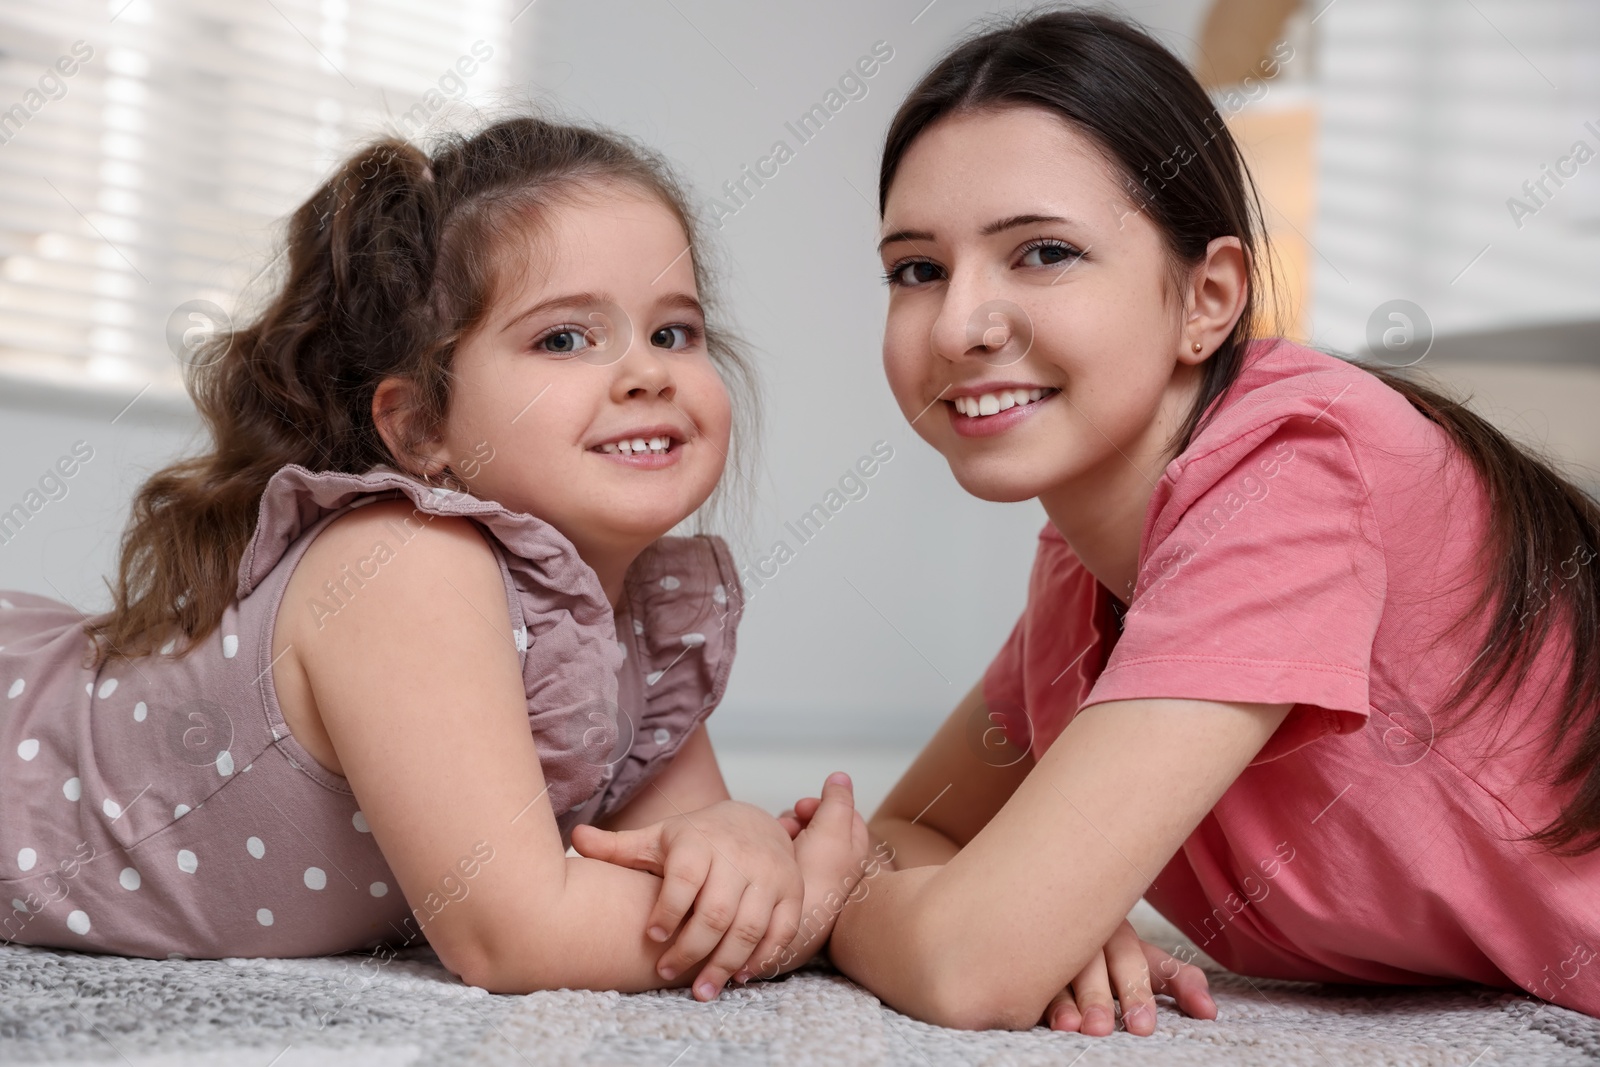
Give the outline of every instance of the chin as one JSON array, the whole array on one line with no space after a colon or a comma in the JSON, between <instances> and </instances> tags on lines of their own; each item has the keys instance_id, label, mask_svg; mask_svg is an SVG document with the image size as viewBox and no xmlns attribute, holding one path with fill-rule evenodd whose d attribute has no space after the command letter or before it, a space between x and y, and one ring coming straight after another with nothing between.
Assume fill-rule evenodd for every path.
<instances>
[{"instance_id":1,"label":"chin","mask_svg":"<svg viewBox=\"0 0 1600 1067\"><path fill-rule=\"evenodd\" d=\"M1048 482L1031 473L1017 469L1016 465L993 462L958 465L952 462L949 467L958 484L971 495L985 501L999 503L1016 503L1036 498L1050 487Z\"/></svg>"}]
</instances>

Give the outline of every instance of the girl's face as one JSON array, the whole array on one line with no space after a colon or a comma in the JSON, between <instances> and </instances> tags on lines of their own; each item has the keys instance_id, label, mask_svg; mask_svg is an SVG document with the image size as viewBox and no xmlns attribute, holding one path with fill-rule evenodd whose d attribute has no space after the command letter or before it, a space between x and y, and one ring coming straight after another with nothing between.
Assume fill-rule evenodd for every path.
<instances>
[{"instance_id":1,"label":"girl's face","mask_svg":"<svg viewBox=\"0 0 1600 1067\"><path fill-rule=\"evenodd\" d=\"M1043 108L1018 107L948 116L916 138L898 168L885 206L881 252L891 290L882 357L896 400L919 434L943 454L960 485L983 500L1014 501L1095 487L1152 483L1166 462L1160 453L1191 404L1204 355L1193 353L1186 331L1186 310L1174 293L1168 256L1157 228L1133 207L1111 168L1091 142Z\"/></svg>"},{"instance_id":2,"label":"girl's face","mask_svg":"<svg viewBox=\"0 0 1600 1067\"><path fill-rule=\"evenodd\" d=\"M709 496L722 474L730 435L730 400L709 355L687 239L675 215L652 196L625 186L606 186L583 193L548 210L528 240L530 257L522 271L516 258L484 325L455 353L451 399L439 451L472 494L542 518L562 532L592 566L620 565L696 510Z\"/></svg>"}]
</instances>

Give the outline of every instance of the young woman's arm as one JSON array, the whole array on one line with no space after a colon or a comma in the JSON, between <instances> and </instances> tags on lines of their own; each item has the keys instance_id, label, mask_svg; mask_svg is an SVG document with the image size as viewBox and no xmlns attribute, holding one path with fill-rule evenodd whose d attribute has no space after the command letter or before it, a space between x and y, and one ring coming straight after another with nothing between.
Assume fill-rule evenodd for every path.
<instances>
[{"instance_id":1,"label":"young woman's arm","mask_svg":"<svg viewBox=\"0 0 1600 1067\"><path fill-rule=\"evenodd\" d=\"M974 747L999 728L988 719L980 681L963 699L897 783L868 823L871 834L893 847L893 867L899 870L947 862L993 818L1031 771L1034 764L1030 755L1007 747Z\"/></svg>"},{"instance_id":2,"label":"young woman's arm","mask_svg":"<svg viewBox=\"0 0 1600 1067\"><path fill-rule=\"evenodd\" d=\"M1143 891L1281 723L1291 706L1166 699L1105 702L1082 710L987 825L944 865L881 873L861 899L846 908L834 931L830 954L836 966L896 1008L927 1021L963 1028L1029 1028L1112 935Z\"/></svg>"},{"instance_id":3,"label":"young woman's arm","mask_svg":"<svg viewBox=\"0 0 1600 1067\"><path fill-rule=\"evenodd\" d=\"M276 672L303 671L319 715L374 835L441 962L471 984L502 993L565 987L631 991L687 983L693 971L669 983L655 973L660 947L643 933L662 882L652 875L593 860L565 857L529 726L519 657L514 647L502 574L482 535L466 519L435 518L403 545L329 618L304 610L306 597L320 594L324 581L340 582L340 565L372 557L374 542L389 538L384 520L402 521L410 505L379 503L349 514L318 535L290 582L275 639ZM493 850L469 881L459 874L461 859Z\"/></svg>"}]
</instances>

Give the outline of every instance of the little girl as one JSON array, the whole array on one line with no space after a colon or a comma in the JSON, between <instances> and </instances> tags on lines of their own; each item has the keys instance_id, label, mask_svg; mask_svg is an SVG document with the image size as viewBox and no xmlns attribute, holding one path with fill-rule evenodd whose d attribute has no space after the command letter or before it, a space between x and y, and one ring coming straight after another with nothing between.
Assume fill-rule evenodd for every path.
<instances>
[{"instance_id":1,"label":"little girl","mask_svg":"<svg viewBox=\"0 0 1600 1067\"><path fill-rule=\"evenodd\" d=\"M890 126L881 168L882 256L891 290L883 354L889 382L905 415L971 494L992 501L1038 500L1046 513L1023 615L999 655L885 801L870 828L894 847L896 866L844 910L831 940L834 963L901 1011L959 1027L1055 1026L1109 1034L1116 991L1129 1029L1147 1033L1153 1019L1139 981L1146 959L1122 919L1141 894L1222 964L1255 977L1370 983L1483 982L1600 1015L1600 616L1600 508L1578 488L1457 403L1403 375L1353 364L1282 340L1255 340L1260 215L1236 146L1210 101L1179 61L1144 33L1106 15L1052 11L982 34L955 48L918 83ZM1161 979L1189 981L1163 963Z\"/></svg>"},{"instance_id":2,"label":"little girl","mask_svg":"<svg viewBox=\"0 0 1600 1067\"><path fill-rule=\"evenodd\" d=\"M137 494L109 613L86 621L62 603L15 592L0 599L0 889L5 940L148 957L301 956L426 941L466 981L497 992L566 987L630 990L690 983L707 1000L731 977L796 967L820 947L835 913L821 903L860 876L868 842L843 775L829 781L826 826L793 841L768 813L730 801L702 724L726 690L741 600L734 566L720 538L663 536L707 501L722 474L735 412L723 380L746 383L744 359L706 320L686 201L660 161L611 135L522 117L450 142L430 156L402 141L376 143L347 162L289 221L286 282L252 325L216 340L192 370L191 390L213 437L210 451L157 472ZM655 846L648 873L563 852L571 834L601 853L611 839L581 837L588 824L644 830Z\"/></svg>"}]
</instances>

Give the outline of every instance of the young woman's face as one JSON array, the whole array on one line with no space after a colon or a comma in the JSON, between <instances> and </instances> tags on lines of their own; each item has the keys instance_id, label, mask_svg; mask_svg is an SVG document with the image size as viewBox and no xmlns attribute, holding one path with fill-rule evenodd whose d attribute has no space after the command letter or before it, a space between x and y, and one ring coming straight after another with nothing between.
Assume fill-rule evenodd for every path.
<instances>
[{"instance_id":1,"label":"young woman's face","mask_svg":"<svg viewBox=\"0 0 1600 1067\"><path fill-rule=\"evenodd\" d=\"M1091 142L1043 109L1017 107L945 117L916 138L898 168L885 207L881 252L891 288L883 355L888 380L902 410L919 434L944 455L960 485L983 500L1016 501L1078 487L1106 486L1135 472L1152 481L1165 463L1159 455L1190 403L1198 380L1161 235L1124 194L1114 171Z\"/></svg>"},{"instance_id":2,"label":"young woman's face","mask_svg":"<svg viewBox=\"0 0 1600 1067\"><path fill-rule=\"evenodd\" d=\"M455 353L451 401L442 444L452 469L475 494L554 524L583 554L636 552L686 518L707 499L721 476L729 443L731 404L723 382L709 356L687 238L675 215L654 198L626 187L605 187L551 209L529 241L533 252L525 270L513 271L481 329Z\"/></svg>"}]
</instances>

